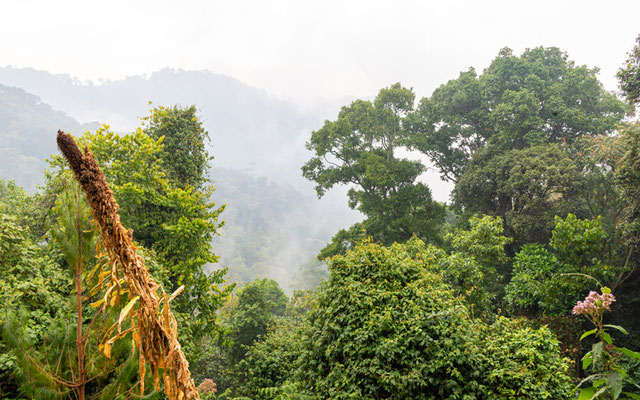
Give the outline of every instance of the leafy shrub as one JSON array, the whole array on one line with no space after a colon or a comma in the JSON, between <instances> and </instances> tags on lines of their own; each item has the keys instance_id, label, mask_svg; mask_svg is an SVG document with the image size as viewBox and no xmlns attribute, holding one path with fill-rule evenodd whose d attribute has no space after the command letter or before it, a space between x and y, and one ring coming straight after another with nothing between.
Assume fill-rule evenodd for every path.
<instances>
[{"instance_id":1,"label":"leafy shrub","mask_svg":"<svg viewBox=\"0 0 640 400\"><path fill-rule=\"evenodd\" d=\"M300 378L307 390L321 398L342 399L378 399L382 398L415 399L494 399L498 398L565 399L569 391L566 361L559 356L557 341L546 328L534 330L501 317L493 326L471 318L468 310L434 271L438 271L436 255L419 240L413 239L405 244L395 244L388 248L366 242L343 256L337 256L329 261L331 277L320 287L315 306L308 315L309 324L299 361Z\"/></svg>"},{"instance_id":2,"label":"leafy shrub","mask_svg":"<svg viewBox=\"0 0 640 400\"><path fill-rule=\"evenodd\" d=\"M236 372L241 382L238 392L254 399L299 398L295 396L302 396L298 391L297 384L293 381L297 361L302 349L302 335L306 322L304 314L307 310L312 300L307 292L298 291L287 305L286 313L271 328L269 332L248 348L244 359L237 365Z\"/></svg>"},{"instance_id":3,"label":"leafy shrub","mask_svg":"<svg viewBox=\"0 0 640 400\"><path fill-rule=\"evenodd\" d=\"M545 312L551 315L566 315L576 301L587 292L592 282L586 276L592 276L605 282L614 278L621 271L600 263L599 256L606 233L602 228L601 219L589 220L578 219L575 215L570 214L564 219L555 216L555 226L549 244L551 251L538 244L526 244L515 257L512 281L507 285L505 299L512 310L526 310L532 313Z\"/></svg>"},{"instance_id":4,"label":"leafy shrub","mask_svg":"<svg viewBox=\"0 0 640 400\"><path fill-rule=\"evenodd\" d=\"M545 327L534 329L527 327L523 321L511 320L501 316L493 325L477 324L478 341L477 346L481 349L485 358L483 362L485 371L484 382L487 392L487 398L494 399L549 399L558 400L570 398L571 382L568 374L569 362L559 356L559 346L558 341L549 329Z\"/></svg>"},{"instance_id":5,"label":"leafy shrub","mask_svg":"<svg viewBox=\"0 0 640 400\"><path fill-rule=\"evenodd\" d=\"M471 340L467 310L444 284L439 276L426 270L424 262L409 254L424 250L424 243L414 239L406 245L395 244L388 248L366 242L344 256L337 256L330 260L330 279L319 288L316 307L309 314L310 328L301 359L301 374L307 388L324 398L342 399L347 398L371 399L376 398L449 399L462 398L464 394L480 393L476 380L482 372L474 367L479 362L478 355L468 345Z\"/></svg>"}]
</instances>

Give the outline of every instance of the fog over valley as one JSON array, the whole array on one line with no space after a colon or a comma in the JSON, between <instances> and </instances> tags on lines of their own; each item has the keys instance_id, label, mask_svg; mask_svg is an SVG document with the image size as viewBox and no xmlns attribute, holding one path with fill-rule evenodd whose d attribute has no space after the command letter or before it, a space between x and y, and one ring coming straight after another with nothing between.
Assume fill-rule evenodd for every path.
<instances>
[{"instance_id":1,"label":"fog over valley","mask_svg":"<svg viewBox=\"0 0 640 400\"><path fill-rule=\"evenodd\" d=\"M64 129L77 136L104 123L117 132L131 132L141 124L141 120L153 106L195 105L211 140L206 149L214 156L210 178L217 190L213 195L214 201L227 207L221 218L227 222L214 241L222 266L229 267L231 277L246 282L258 277L275 278L288 290L300 267L312 261L317 253L338 229L345 227L361 218L358 213L345 207L344 190L339 189L318 200L311 184L302 177L300 168L310 154L303 146L313 128L321 124L321 118L300 111L290 102L273 98L264 91L250 87L230 77L201 71L163 70L145 77L138 76L99 85L84 84L67 75L53 75L43 71L5 67L0 69L2 112L4 116L0 125L6 162L0 170L0 179L10 179L32 191L42 182L46 157L57 152L53 137L57 129ZM241 243L253 242L250 249Z\"/></svg>"}]
</instances>

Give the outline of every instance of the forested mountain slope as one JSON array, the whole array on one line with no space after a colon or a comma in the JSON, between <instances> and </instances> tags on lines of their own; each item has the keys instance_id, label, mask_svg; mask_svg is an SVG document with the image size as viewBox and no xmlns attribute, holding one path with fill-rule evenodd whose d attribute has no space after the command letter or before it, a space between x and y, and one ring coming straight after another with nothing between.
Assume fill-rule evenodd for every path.
<instances>
[{"instance_id":1,"label":"forested mountain slope","mask_svg":"<svg viewBox=\"0 0 640 400\"><path fill-rule=\"evenodd\" d=\"M238 169L220 166L225 156L218 156L212 163L217 166L210 171L210 178L216 188L213 199L218 205L228 205L221 217L226 223L219 236L214 239L214 252L221 257L220 264L229 268L230 278L244 282L248 282L258 277L275 278L287 289L314 286L323 266L312 259L336 230L355 220L358 215L347 210L338 194L332 199L318 200L312 190L303 191L304 183L294 186L286 181L295 181L300 169L294 165L281 168L285 183L264 177L268 169L250 167L257 165L249 159L255 159L264 165L276 166L277 156L270 162L269 148L263 143L272 140L270 146L282 144L287 130L274 122L266 129L283 133L275 133L258 137L255 149L243 145L233 132L245 132L245 140L250 141L247 132L257 130L258 119L276 118L284 109L269 109L268 97L250 96L251 90L235 82L241 92L229 97L246 98L245 107L255 107L256 113L246 112L254 117L241 120L229 115L219 115L218 126L224 126L229 134L227 138L220 138L210 130L214 149L227 143L224 153ZM43 170L46 166L46 159L57 152L54 133L60 128L78 135L87 130L95 130L99 123L83 124L22 89L0 84L0 179L11 179L32 193L43 180ZM301 277L297 271L303 266L313 270ZM95 116L99 118L100 106L95 102ZM141 115L145 114L146 103L142 102ZM70 81L71 92L79 88ZM290 160L281 159L282 163L295 164ZM285 104L274 100L273 104L281 106ZM244 152L233 147L247 147ZM62 105L65 96L58 98Z\"/></svg>"},{"instance_id":2,"label":"forested mountain slope","mask_svg":"<svg viewBox=\"0 0 640 400\"><path fill-rule=\"evenodd\" d=\"M350 217L346 213L341 217L325 203L321 203L312 195L304 195L290 186L274 182L262 177L255 177L248 173L224 168L214 168L211 173L212 179L216 188L215 197L224 201L226 205L223 215L226 222L221 231L221 235L214 239L214 247L222 265L230 267L231 278L247 283L255 279L267 277L278 280L284 289L294 289L304 287L313 287L317 285L317 276L324 268L321 263L314 260L315 256L331 236L340 222ZM296 276L296 272L304 264L307 269L304 276Z\"/></svg>"},{"instance_id":3,"label":"forested mountain slope","mask_svg":"<svg viewBox=\"0 0 640 400\"><path fill-rule=\"evenodd\" d=\"M150 101L155 105L196 105L201 114L201 118L212 139L209 152L215 156L214 164L219 167L252 170L258 175L292 184L298 187L311 187L300 175L300 168L307 156L304 145L308 135L321 122L319 118L300 112L292 103L271 97L268 93L249 86L231 77L204 71L189 71L165 69L146 76L134 76L115 81L106 81L98 85L83 83L67 75L53 75L47 72L26 68L2 67L0 71L0 84L15 86L34 94L57 110L63 110L80 122L97 121L108 124L116 131L128 131L138 126L140 122L138 118L147 114Z\"/></svg>"},{"instance_id":4,"label":"forested mountain slope","mask_svg":"<svg viewBox=\"0 0 640 400\"><path fill-rule=\"evenodd\" d=\"M46 166L45 159L51 154L57 151L55 144L55 134L60 127L77 133L92 128L97 124L87 124L83 125L67 115L54 109L39 98L19 88L0 85L0 161L0 179L12 179L29 191L33 191L38 183L42 183L42 170Z\"/></svg>"}]
</instances>

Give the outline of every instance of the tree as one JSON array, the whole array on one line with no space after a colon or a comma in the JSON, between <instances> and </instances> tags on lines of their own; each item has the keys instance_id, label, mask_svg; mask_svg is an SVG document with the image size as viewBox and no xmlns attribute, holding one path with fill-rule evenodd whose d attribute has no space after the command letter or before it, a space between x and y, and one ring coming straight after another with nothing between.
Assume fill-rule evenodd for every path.
<instances>
[{"instance_id":1,"label":"tree","mask_svg":"<svg viewBox=\"0 0 640 400\"><path fill-rule=\"evenodd\" d=\"M150 137L157 140L163 138L164 151L159 155L162 162L162 169L170 180L180 187L191 186L197 188L202 188L206 181L209 162L213 159L206 150L205 143L209 137L197 115L196 106L186 107L175 106L168 108L162 106L152 109L149 116L143 118L143 131Z\"/></svg>"},{"instance_id":2,"label":"tree","mask_svg":"<svg viewBox=\"0 0 640 400\"><path fill-rule=\"evenodd\" d=\"M288 299L275 280L265 279L253 281L241 290L238 296L238 302L232 316L231 325L231 338L232 342L231 353L231 359L234 363L240 361L244 356L248 348L261 336L266 334L269 326L276 322L276 318L284 314Z\"/></svg>"},{"instance_id":3,"label":"tree","mask_svg":"<svg viewBox=\"0 0 640 400\"><path fill-rule=\"evenodd\" d=\"M416 111L409 118L412 133L409 140L411 147L428 155L438 168L443 179L456 182L460 179L474 153L478 150L488 147L500 150L520 149L547 143L571 143L584 134L602 134L612 132L626 111L624 104L605 91L596 76L598 70L576 65L568 59L568 55L556 48L537 48L527 50L518 58L509 48L502 49L487 69L480 75L472 68L435 90L431 97L422 99Z\"/></svg>"},{"instance_id":4,"label":"tree","mask_svg":"<svg viewBox=\"0 0 640 400\"><path fill-rule=\"evenodd\" d=\"M107 309L99 305L107 295L104 290L99 290L99 282L105 275L96 258L95 248L98 238L96 227L90 223L91 211L78 185L67 176L60 176L64 189L59 195L49 221L48 245L61 256L59 261L69 272L64 286L73 287L73 291L68 290L68 302L64 302L52 312L48 320L37 328L38 334L29 334L30 322L40 313L39 320L49 312L35 313L27 307L27 280L10 292L19 293L23 302L10 304L3 328L3 338L17 361L16 376L20 392L27 397L61 399L71 397L76 398L108 399L129 395L139 382L137 374L137 357L131 350L130 341L125 341L114 345L108 356L103 355L99 347L110 326L116 324L121 310ZM50 284L35 277L31 283L39 285L38 292L51 296L40 301L37 306L41 307L57 298L56 293L46 289ZM45 261L30 268L51 273ZM113 300L118 302L127 300L122 294L114 295ZM47 280L57 279L54 273ZM7 289L3 284L0 280L0 288Z\"/></svg>"},{"instance_id":5,"label":"tree","mask_svg":"<svg viewBox=\"0 0 640 400\"><path fill-rule=\"evenodd\" d=\"M95 247L98 241L98 236L90 223L91 211L78 185L72 180L62 193L57 204L56 212L58 217L55 225L50 230L50 234L63 252L68 266L73 273L76 301L76 349L77 369L71 375L77 377L71 381L77 387L70 387L79 400L84 400L86 385L90 378L87 374L85 355L86 344L89 338L83 327L83 293L86 289L83 280L86 268L90 267L95 256ZM72 372L74 367L70 366Z\"/></svg>"},{"instance_id":6,"label":"tree","mask_svg":"<svg viewBox=\"0 0 640 400\"><path fill-rule=\"evenodd\" d=\"M423 242L413 239L404 244L395 244L387 248L371 243L363 243L343 256L339 255L329 260L331 276L318 292L316 302L307 319L309 326L305 334L299 365L300 378L306 389L320 398L343 399L350 398L369 399L392 398L430 399L455 399L472 398L481 399L510 398L516 393L527 399L568 398L569 380L565 374L568 364L558 356L558 344L547 329L537 330L518 327L516 323L502 322L494 327L470 318L467 310L444 283L438 273L432 255ZM510 335L501 338L501 345L486 344L487 332L498 332L497 337L510 331Z\"/></svg>"},{"instance_id":7,"label":"tree","mask_svg":"<svg viewBox=\"0 0 640 400\"><path fill-rule=\"evenodd\" d=\"M635 247L637 252L640 245L640 205L638 205L638 196L640 196L640 123L632 123L623 130L619 143L623 150L616 173L616 182L621 190L623 195L624 201L623 217L620 224L625 238L629 244Z\"/></svg>"},{"instance_id":8,"label":"tree","mask_svg":"<svg viewBox=\"0 0 640 400\"><path fill-rule=\"evenodd\" d=\"M607 234L602 228L601 219L589 220L578 219L575 215L570 214L564 219L555 216L555 224L549 244L550 250L539 244L527 244L516 255L513 268L513 276L506 289L506 300L512 310L524 310L531 314L567 315L575 302L584 296L593 285L593 281L584 277L588 275L605 284L613 284L622 270L621 266L603 264L600 260Z\"/></svg>"},{"instance_id":9,"label":"tree","mask_svg":"<svg viewBox=\"0 0 640 400\"><path fill-rule=\"evenodd\" d=\"M0 216L0 268L2 275L0 282L0 302L3 306L0 321L3 329L7 327L8 311L21 309L23 326L28 334L24 336L31 341L39 343L47 333L48 329L54 322L59 310L66 308L66 300L70 292L71 282L69 276L57 262L55 253L50 248L39 245L31 240L28 229L19 225L16 218L6 214L1 209ZM18 396L19 381L16 375L20 373L19 350L11 346L7 347L7 336L3 333L0 343L0 398Z\"/></svg>"},{"instance_id":10,"label":"tree","mask_svg":"<svg viewBox=\"0 0 640 400\"><path fill-rule=\"evenodd\" d=\"M583 146L579 154L582 159L591 160L588 164L593 164L597 173L588 175L599 179L589 181L592 195L589 203L589 208L595 208L596 213L603 216L602 225L608 237L603 244L603 249L598 256L604 265L613 266L618 273L617 278L607 282L615 292L620 305L612 312L616 322L631 328L629 338L635 342L628 345L635 346L640 342L640 338L636 333L640 327L640 319L635 311L640 287L640 252L638 251L640 242L640 208L637 200L640 195L640 126L636 121L621 125L618 135L593 137L583 141Z\"/></svg>"},{"instance_id":11,"label":"tree","mask_svg":"<svg viewBox=\"0 0 640 400\"><path fill-rule=\"evenodd\" d=\"M566 358L561 357L558 340L552 331L546 326L535 328L527 320L513 320L501 316L492 324L475 324L475 332L480 339L479 345L482 349L483 359L482 363L486 371L483 382L487 389L486 398L503 400L522 399L551 399L566 400L575 399L571 391L573 384L568 373L570 364Z\"/></svg>"},{"instance_id":12,"label":"tree","mask_svg":"<svg viewBox=\"0 0 640 400\"><path fill-rule=\"evenodd\" d=\"M619 82L619 86L628 101L632 105L637 105L640 101L640 34L636 39L636 44L630 52L629 57L622 68L618 71L617 76Z\"/></svg>"},{"instance_id":13,"label":"tree","mask_svg":"<svg viewBox=\"0 0 640 400\"><path fill-rule=\"evenodd\" d=\"M615 290L621 306L616 309L614 313L616 319L633 330L636 348L640 342L640 318L635 310L640 299L640 238L640 205L638 201L640 194L640 123L636 122L628 125L622 132L618 145L622 150L622 156L619 160L618 168L615 173L616 186L621 193L623 207L618 224L624 244L624 256L619 259L623 274L619 278L617 284L611 287Z\"/></svg>"},{"instance_id":14,"label":"tree","mask_svg":"<svg viewBox=\"0 0 640 400\"><path fill-rule=\"evenodd\" d=\"M76 180L80 185L90 206L96 224L100 229L104 251L100 253L104 260L96 270L100 278L95 290L104 290L105 294L98 304L102 304L102 311L118 303L122 294L126 293L128 302L120 311L118 320L101 335L100 348L106 356L110 358L110 351L113 344L127 334L131 334L130 344L137 349L140 356L140 396L145 396L145 365L150 369L156 390L161 391L160 381L162 377L164 392L170 400L199 398L198 392L190 376L189 365L178 339L178 323L170 308L170 303L185 287L181 287L169 296L159 283L151 277L143 259L137 252L138 248L133 242L132 234L122 225L119 213L120 208L94 156L86 146L83 153L72 136L59 130L57 136L57 144Z\"/></svg>"},{"instance_id":15,"label":"tree","mask_svg":"<svg viewBox=\"0 0 640 400\"><path fill-rule=\"evenodd\" d=\"M33 241L38 242L45 235L44 223L47 211L39 201L39 197L37 194L32 196L28 195L22 188L16 185L14 181L8 181L0 179L0 212L6 215L10 215L16 218L16 222L21 226L26 228Z\"/></svg>"},{"instance_id":16,"label":"tree","mask_svg":"<svg viewBox=\"0 0 640 400\"><path fill-rule=\"evenodd\" d=\"M486 317L497 310L497 298L502 295L508 270L509 259L505 253L505 248L512 240L504 235L503 222L500 217L491 217L486 215L481 217L473 216L468 220L469 230L457 228L451 233L445 236L445 240L450 243L452 251L449 255L441 256L437 263L440 267L440 273L445 281L455 289L460 297L464 297L471 311L476 315L482 315Z\"/></svg>"},{"instance_id":17,"label":"tree","mask_svg":"<svg viewBox=\"0 0 640 400\"><path fill-rule=\"evenodd\" d=\"M234 395L240 394L257 400L278 398L279 392L295 392L298 396L282 397L303 400L312 398L299 395L300 388L295 376L297 367L296 363L303 350L303 332L307 326L306 313L310 310L313 299L311 292L297 291L288 303L285 312L269 327L267 332L256 340L247 350L244 359L237 364L234 373L238 376L241 383L233 390Z\"/></svg>"},{"instance_id":18,"label":"tree","mask_svg":"<svg viewBox=\"0 0 640 400\"><path fill-rule=\"evenodd\" d=\"M453 233L449 234L445 239L450 241L452 249L469 255L486 268L492 268L496 269L502 266L509 261L504 252L504 247L511 242L510 238L504 236L503 221L500 217L491 217L486 215L479 217L474 215L468 220L469 230L455 229Z\"/></svg>"},{"instance_id":19,"label":"tree","mask_svg":"<svg viewBox=\"0 0 640 400\"><path fill-rule=\"evenodd\" d=\"M585 189L585 179L575 163L559 145L551 144L501 152L485 148L475 154L454 189L454 198L458 205L468 212L474 212L501 217L504 221L506 235L514 239L511 251L526 243L544 243L548 241L556 215L565 216L570 212L580 213L582 206L578 197Z\"/></svg>"},{"instance_id":20,"label":"tree","mask_svg":"<svg viewBox=\"0 0 640 400\"><path fill-rule=\"evenodd\" d=\"M319 197L336 185L349 185L348 198L349 206L362 212L366 217L363 226L367 234L373 236L375 240L388 244L398 241L405 241L415 234L426 240L433 240L444 217L444 207L432 200L429 188L415 179L426 169L420 162L396 157L396 151L402 147L407 134L404 124L405 117L413 110L414 93L397 83L380 91L374 101L356 100L351 105L343 107L336 121L326 121L321 129L313 132L307 148L316 154L302 168L304 177L316 183L316 190ZM341 248L339 244L333 247Z\"/></svg>"},{"instance_id":21,"label":"tree","mask_svg":"<svg viewBox=\"0 0 640 400\"><path fill-rule=\"evenodd\" d=\"M153 252L167 274L164 284L166 290L171 293L184 284L185 292L174 300L173 309L181 325L181 342L190 359L195 360L202 356L203 347L199 341L219 331L215 314L233 287L223 287L225 270L221 269L207 273L204 265L218 261L211 248L211 239L221 225L218 218L224 207L217 207L210 199L213 186L197 188L169 180L161 168L164 155L163 138L152 139L140 128L129 134L123 135L114 134L106 125L93 133L88 132L78 139L92 151L120 205L122 222L133 230L133 237ZM56 158L52 165L62 167L61 158Z\"/></svg>"}]
</instances>

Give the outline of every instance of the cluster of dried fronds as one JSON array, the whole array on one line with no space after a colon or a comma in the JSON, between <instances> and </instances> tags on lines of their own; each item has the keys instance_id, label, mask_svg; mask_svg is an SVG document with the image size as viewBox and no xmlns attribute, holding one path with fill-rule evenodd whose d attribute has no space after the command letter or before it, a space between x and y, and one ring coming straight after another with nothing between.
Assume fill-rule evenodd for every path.
<instances>
[{"instance_id":1,"label":"cluster of dried fronds","mask_svg":"<svg viewBox=\"0 0 640 400\"><path fill-rule=\"evenodd\" d=\"M144 393L145 364L148 364L153 376L156 389L160 390L159 384L161 376L164 384L164 390L170 399L199 399L199 394L190 376L189 366L177 338L177 322L170 310L169 302L178 292L169 297L160 286L153 280L145 266L144 261L136 252L136 248L128 231L122 226L118 212L119 207L92 153L86 148L81 152L71 135L58 131L57 142L60 149L85 193L96 221L101 228L104 250L108 256L109 264L109 273L100 278L100 286L107 289L102 304L103 308L117 300L123 292L128 292L129 302L121 311L119 320L109 331L103 342L102 350L109 357L110 348L114 341L130 333L135 347L140 351L140 375L141 393ZM122 325L129 326L123 332ZM116 334L110 337L117 330Z\"/></svg>"}]
</instances>

